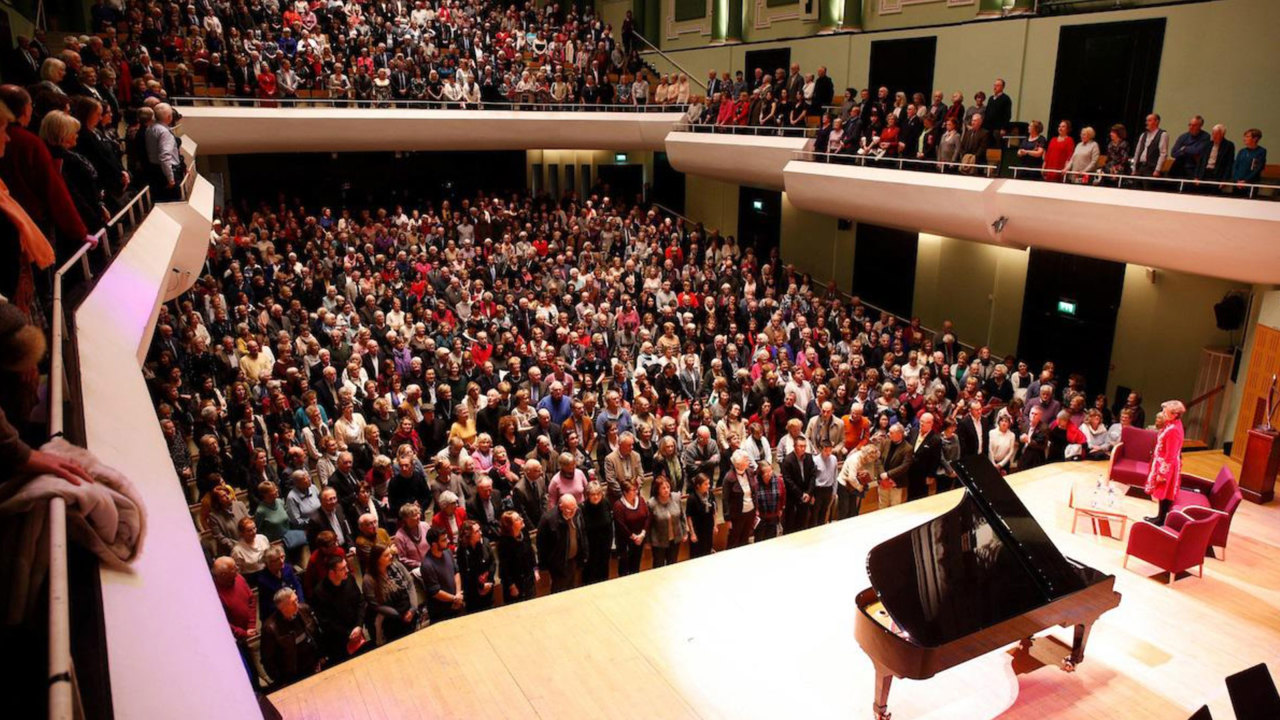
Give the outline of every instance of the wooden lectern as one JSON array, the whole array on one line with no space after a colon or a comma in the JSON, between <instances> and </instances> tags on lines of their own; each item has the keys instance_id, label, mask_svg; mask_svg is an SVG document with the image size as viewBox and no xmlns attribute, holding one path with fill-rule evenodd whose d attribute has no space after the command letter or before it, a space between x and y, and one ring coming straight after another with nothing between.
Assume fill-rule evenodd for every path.
<instances>
[{"instance_id":1,"label":"wooden lectern","mask_svg":"<svg viewBox=\"0 0 1280 720\"><path fill-rule=\"evenodd\" d=\"M1274 488L1280 468L1280 432L1256 427L1249 430L1243 459L1239 487L1244 498L1259 504L1270 502L1274 496Z\"/></svg>"}]
</instances>

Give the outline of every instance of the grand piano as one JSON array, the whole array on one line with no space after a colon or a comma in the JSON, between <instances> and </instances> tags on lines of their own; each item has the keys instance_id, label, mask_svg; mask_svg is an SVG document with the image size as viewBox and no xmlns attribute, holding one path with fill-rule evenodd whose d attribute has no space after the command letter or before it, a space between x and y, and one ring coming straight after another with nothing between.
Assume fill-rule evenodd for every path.
<instances>
[{"instance_id":1,"label":"grand piano","mask_svg":"<svg viewBox=\"0 0 1280 720\"><path fill-rule=\"evenodd\" d=\"M960 503L943 515L875 546L868 555L867 568L872 587L858 593L855 638L874 663L876 679L873 709L878 720L889 719L887 703L892 678L926 679L941 671L1018 641L1028 646L1034 634L1051 626L1074 627L1073 645L1061 668L1070 672L1082 659L1092 622L1119 603L1121 595L1113 589L1114 577L1063 556L993 465L985 456L970 456L953 465L966 491Z\"/></svg>"}]
</instances>

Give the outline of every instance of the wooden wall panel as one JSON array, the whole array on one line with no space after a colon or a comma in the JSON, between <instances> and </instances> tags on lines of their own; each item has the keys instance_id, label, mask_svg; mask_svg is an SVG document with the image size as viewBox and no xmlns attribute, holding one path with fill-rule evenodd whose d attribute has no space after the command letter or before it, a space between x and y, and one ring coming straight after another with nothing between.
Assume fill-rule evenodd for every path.
<instances>
[{"instance_id":1,"label":"wooden wall panel","mask_svg":"<svg viewBox=\"0 0 1280 720\"><path fill-rule=\"evenodd\" d=\"M1247 431L1255 425L1260 405L1264 407L1273 375L1280 374L1280 330L1259 324L1255 328L1254 342L1235 431L1231 457L1242 461L1245 448Z\"/></svg>"}]
</instances>

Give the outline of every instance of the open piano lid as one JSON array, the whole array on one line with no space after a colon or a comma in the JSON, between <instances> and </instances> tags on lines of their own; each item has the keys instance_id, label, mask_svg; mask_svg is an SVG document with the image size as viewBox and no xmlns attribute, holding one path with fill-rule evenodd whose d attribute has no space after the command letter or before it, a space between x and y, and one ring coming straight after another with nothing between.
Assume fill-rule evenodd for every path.
<instances>
[{"instance_id":1,"label":"open piano lid","mask_svg":"<svg viewBox=\"0 0 1280 720\"><path fill-rule=\"evenodd\" d=\"M872 586L900 630L919 646L936 646L981 630L1085 588L1105 577L1103 573L1070 560L1061 554L988 458L974 455L960 460L953 465L966 490L961 503L943 515L873 547L867 557L867 567Z\"/></svg>"}]
</instances>

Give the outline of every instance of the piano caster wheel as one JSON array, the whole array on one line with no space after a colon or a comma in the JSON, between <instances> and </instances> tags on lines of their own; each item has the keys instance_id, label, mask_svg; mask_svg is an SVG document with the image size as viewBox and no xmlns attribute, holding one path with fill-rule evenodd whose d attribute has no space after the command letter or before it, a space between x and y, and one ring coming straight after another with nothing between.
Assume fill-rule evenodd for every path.
<instances>
[{"instance_id":1,"label":"piano caster wheel","mask_svg":"<svg viewBox=\"0 0 1280 720\"><path fill-rule=\"evenodd\" d=\"M1069 658L1064 658L1061 662L1060 666L1062 671L1069 673L1075 672L1076 668L1076 663Z\"/></svg>"},{"instance_id":2,"label":"piano caster wheel","mask_svg":"<svg viewBox=\"0 0 1280 720\"><path fill-rule=\"evenodd\" d=\"M891 720L891 713L886 710L875 710L875 720Z\"/></svg>"}]
</instances>

